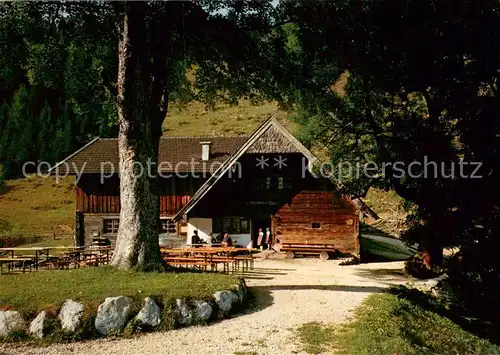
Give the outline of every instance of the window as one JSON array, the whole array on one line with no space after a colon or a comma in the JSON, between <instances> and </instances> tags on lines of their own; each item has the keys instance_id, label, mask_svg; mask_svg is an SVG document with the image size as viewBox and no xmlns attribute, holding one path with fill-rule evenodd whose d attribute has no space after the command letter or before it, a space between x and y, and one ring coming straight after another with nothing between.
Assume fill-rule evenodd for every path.
<instances>
[{"instance_id":1,"label":"window","mask_svg":"<svg viewBox=\"0 0 500 355\"><path fill-rule=\"evenodd\" d=\"M265 187L265 180L262 178L255 178L254 182L255 184L255 189L258 191L263 190Z\"/></svg>"},{"instance_id":2,"label":"window","mask_svg":"<svg viewBox=\"0 0 500 355\"><path fill-rule=\"evenodd\" d=\"M312 224L312 228L315 229L319 229L320 227L320 223L313 222Z\"/></svg>"},{"instance_id":3,"label":"window","mask_svg":"<svg viewBox=\"0 0 500 355\"><path fill-rule=\"evenodd\" d=\"M213 219L213 232L216 233L243 234L247 234L250 233L250 225L249 220L247 220L242 217L225 217L221 218L217 218Z\"/></svg>"},{"instance_id":4,"label":"window","mask_svg":"<svg viewBox=\"0 0 500 355\"><path fill-rule=\"evenodd\" d=\"M176 226L176 222L171 219L160 219L160 233L176 234L177 230Z\"/></svg>"},{"instance_id":5,"label":"window","mask_svg":"<svg viewBox=\"0 0 500 355\"><path fill-rule=\"evenodd\" d=\"M284 179L285 178L281 177L276 178L278 179L278 183L277 186L278 184L277 188L280 190L282 190L284 186Z\"/></svg>"},{"instance_id":6,"label":"window","mask_svg":"<svg viewBox=\"0 0 500 355\"><path fill-rule=\"evenodd\" d=\"M256 181L256 185L259 190L264 188L268 190L279 190L288 189L286 190L292 189L292 178L288 177L278 176L269 176L265 178L265 184L263 184L264 180L258 179Z\"/></svg>"},{"instance_id":7,"label":"window","mask_svg":"<svg viewBox=\"0 0 500 355\"><path fill-rule=\"evenodd\" d=\"M103 221L103 234L118 234L119 220L118 218L104 218Z\"/></svg>"}]
</instances>

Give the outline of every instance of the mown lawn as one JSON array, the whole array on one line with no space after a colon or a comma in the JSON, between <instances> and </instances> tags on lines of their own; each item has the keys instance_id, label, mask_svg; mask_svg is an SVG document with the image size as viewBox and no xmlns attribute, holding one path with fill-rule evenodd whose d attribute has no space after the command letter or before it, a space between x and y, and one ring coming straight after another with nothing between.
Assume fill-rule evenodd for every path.
<instances>
[{"instance_id":1,"label":"mown lawn","mask_svg":"<svg viewBox=\"0 0 500 355\"><path fill-rule=\"evenodd\" d=\"M349 354L385 355L392 354L500 354L500 347L495 345L464 330L458 325L447 318L431 311L425 310L416 304L392 294L384 293L370 296L356 312L354 321L340 326L326 325L318 323L307 323L296 330L303 350L312 354L328 353Z\"/></svg>"},{"instance_id":2,"label":"mown lawn","mask_svg":"<svg viewBox=\"0 0 500 355\"><path fill-rule=\"evenodd\" d=\"M138 299L142 299L148 296L153 296L166 301L178 298L188 298L205 299L210 297L216 291L228 288L238 283L237 278L229 275L214 273L147 273L119 270L109 267L93 267L72 270L54 271L43 271L14 275L5 275L0 277L0 308L18 310L28 315L32 315L44 309L59 307L66 299L70 298L76 301L97 305L106 297L123 295Z\"/></svg>"}]
</instances>

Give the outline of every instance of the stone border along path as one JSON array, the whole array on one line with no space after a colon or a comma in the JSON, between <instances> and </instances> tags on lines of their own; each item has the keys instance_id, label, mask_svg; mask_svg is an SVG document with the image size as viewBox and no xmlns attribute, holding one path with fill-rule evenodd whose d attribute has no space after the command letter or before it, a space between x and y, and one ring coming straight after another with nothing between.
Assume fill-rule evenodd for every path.
<instances>
[{"instance_id":1,"label":"stone border along path","mask_svg":"<svg viewBox=\"0 0 500 355\"><path fill-rule=\"evenodd\" d=\"M230 288L215 292L210 300L189 300L179 299L173 300L171 305L166 305L164 311L153 298L147 297L139 304L135 304L133 299L125 296L107 297L99 306L95 315L89 319L84 318L85 305L67 298L56 315L43 310L29 324L23 318L20 312L13 310L0 311L0 340L9 336L16 331L25 332L31 337L41 339L51 335L58 335L60 331L71 333L95 332L100 336L111 336L118 335L124 332L130 334L143 332L149 330L158 330L164 315L177 327L196 325L226 318L231 314L248 307L248 292L243 280ZM139 311L134 310L134 306L141 307ZM55 321L61 325L54 328Z\"/></svg>"},{"instance_id":2,"label":"stone border along path","mask_svg":"<svg viewBox=\"0 0 500 355\"><path fill-rule=\"evenodd\" d=\"M286 260L268 259L255 262L256 269L247 274L245 279L248 286L253 287L257 296L257 303L254 308L241 315L206 326L195 326L170 331L145 334L132 338L113 340L100 339L81 343L55 344L45 348L35 348L21 347L16 349L8 348L9 345L0 345L0 353L11 354L148 354L197 355L214 354L221 355L247 352L260 354L303 354L294 336L294 329L307 322L343 323L349 320L353 311L369 295L392 285L405 283L409 280L402 276L403 262L379 263L344 266L340 266L337 260L321 261L317 259L300 259Z\"/></svg>"}]
</instances>

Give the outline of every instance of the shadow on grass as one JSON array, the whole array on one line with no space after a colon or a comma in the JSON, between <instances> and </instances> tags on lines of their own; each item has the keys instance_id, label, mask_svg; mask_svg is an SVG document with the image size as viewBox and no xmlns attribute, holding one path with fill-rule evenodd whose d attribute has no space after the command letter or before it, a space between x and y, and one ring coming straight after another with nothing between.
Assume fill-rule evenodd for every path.
<instances>
[{"instance_id":1,"label":"shadow on grass","mask_svg":"<svg viewBox=\"0 0 500 355\"><path fill-rule=\"evenodd\" d=\"M486 339L495 344L500 345L500 324L484 321L478 318L471 317L467 317L463 309L453 305L448 304L418 290L409 288L402 286L394 286L386 291L400 298L404 299L426 310L434 312L443 317L447 318L458 325L463 329L481 338ZM492 305L492 312L496 312L495 305Z\"/></svg>"}]
</instances>

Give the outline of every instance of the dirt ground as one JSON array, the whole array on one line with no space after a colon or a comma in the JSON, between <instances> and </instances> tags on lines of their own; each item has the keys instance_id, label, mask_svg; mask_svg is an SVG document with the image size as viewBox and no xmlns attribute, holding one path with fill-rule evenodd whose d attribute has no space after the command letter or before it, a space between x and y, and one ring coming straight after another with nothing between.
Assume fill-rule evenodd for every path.
<instances>
[{"instance_id":1,"label":"dirt ground","mask_svg":"<svg viewBox=\"0 0 500 355\"><path fill-rule=\"evenodd\" d=\"M349 321L353 311L368 295L378 292L391 285L404 283L409 280L402 275L403 262L365 264L349 266L341 266L338 260L323 261L303 258L290 260L272 259L257 261L255 269L244 276L247 284L253 288L257 295L257 304L245 313L209 326L197 326L166 332L151 333L128 339L106 340L97 340L80 343L53 345L47 348L15 348L0 345L0 354L109 354L182 354L216 354L220 355L240 353L272 354L302 354L293 332L298 326L309 322L342 323Z\"/></svg>"}]
</instances>

